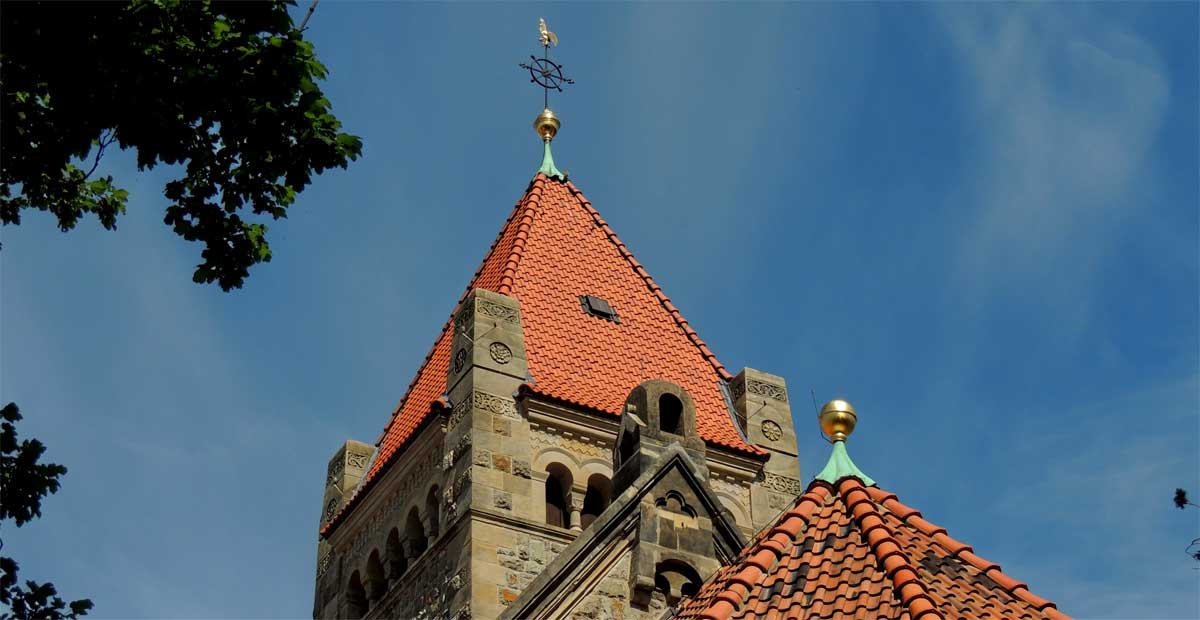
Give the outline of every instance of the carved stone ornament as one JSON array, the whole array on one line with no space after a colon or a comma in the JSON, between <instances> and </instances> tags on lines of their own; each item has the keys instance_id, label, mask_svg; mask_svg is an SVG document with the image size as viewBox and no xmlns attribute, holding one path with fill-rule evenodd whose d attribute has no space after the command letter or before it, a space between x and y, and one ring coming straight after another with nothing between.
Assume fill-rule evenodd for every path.
<instances>
[{"instance_id":1,"label":"carved stone ornament","mask_svg":"<svg viewBox=\"0 0 1200 620\"><path fill-rule=\"evenodd\" d=\"M500 364L506 364L512 359L513 355L512 351L508 346L501 342L493 342L489 347L489 355L494 361Z\"/></svg>"},{"instance_id":2,"label":"carved stone ornament","mask_svg":"<svg viewBox=\"0 0 1200 620\"><path fill-rule=\"evenodd\" d=\"M343 452L339 452L335 457L335 459L330 463L328 468L326 486L331 485L340 480L344 471L344 459Z\"/></svg>"},{"instance_id":3,"label":"carved stone ornament","mask_svg":"<svg viewBox=\"0 0 1200 620\"><path fill-rule=\"evenodd\" d=\"M456 314L454 322L454 328L456 333L464 335L467 339L472 339L474 335L474 323L473 318L468 310L465 306Z\"/></svg>"},{"instance_id":4,"label":"carved stone ornament","mask_svg":"<svg viewBox=\"0 0 1200 620\"><path fill-rule=\"evenodd\" d=\"M516 309L483 299L477 300L477 312L482 315L502 321L514 324L519 324L519 316Z\"/></svg>"},{"instance_id":5,"label":"carved stone ornament","mask_svg":"<svg viewBox=\"0 0 1200 620\"><path fill-rule=\"evenodd\" d=\"M501 416L520 419L520 415L518 414L515 401L511 399L477 390L473 392L473 403L475 408L490 412Z\"/></svg>"},{"instance_id":6,"label":"carved stone ornament","mask_svg":"<svg viewBox=\"0 0 1200 620\"><path fill-rule=\"evenodd\" d=\"M782 428L776 422L769 420L762 422L761 431L764 437L771 441L778 441L782 436Z\"/></svg>"},{"instance_id":7,"label":"carved stone ornament","mask_svg":"<svg viewBox=\"0 0 1200 620\"><path fill-rule=\"evenodd\" d=\"M471 401L467 399L463 399L453 405L451 413L446 426L446 431L450 433L462 420L469 411Z\"/></svg>"},{"instance_id":8,"label":"carved stone ornament","mask_svg":"<svg viewBox=\"0 0 1200 620\"><path fill-rule=\"evenodd\" d=\"M604 459L611 458L612 454L611 449L606 447L571 438L565 438L558 435L541 430L534 430L531 434L531 443L544 447L559 447L573 454Z\"/></svg>"},{"instance_id":9,"label":"carved stone ornament","mask_svg":"<svg viewBox=\"0 0 1200 620\"><path fill-rule=\"evenodd\" d=\"M352 452L348 454L346 461L349 466L360 469L365 469L371 455L368 453L356 453Z\"/></svg>"},{"instance_id":10,"label":"carved stone ornament","mask_svg":"<svg viewBox=\"0 0 1200 620\"><path fill-rule=\"evenodd\" d=\"M459 348L455 354L453 362L453 369L455 373L461 372L466 362L467 356L467 352L465 347Z\"/></svg>"},{"instance_id":11,"label":"carved stone ornament","mask_svg":"<svg viewBox=\"0 0 1200 620\"><path fill-rule=\"evenodd\" d=\"M789 494L793 497L797 496L803 492L803 488L800 481L789 477L771 473L765 473L761 485L770 490L782 493Z\"/></svg>"},{"instance_id":12,"label":"carved stone ornament","mask_svg":"<svg viewBox=\"0 0 1200 620\"><path fill-rule=\"evenodd\" d=\"M746 391L750 393L774 399L783 402L788 402L788 396L785 388L773 384L751 379L746 381Z\"/></svg>"}]
</instances>

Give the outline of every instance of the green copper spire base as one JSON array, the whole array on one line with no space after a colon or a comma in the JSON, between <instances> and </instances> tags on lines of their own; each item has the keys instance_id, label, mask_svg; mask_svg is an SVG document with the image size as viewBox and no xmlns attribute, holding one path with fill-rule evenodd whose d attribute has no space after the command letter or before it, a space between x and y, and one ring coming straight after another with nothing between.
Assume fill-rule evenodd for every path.
<instances>
[{"instance_id":1,"label":"green copper spire base","mask_svg":"<svg viewBox=\"0 0 1200 620\"><path fill-rule=\"evenodd\" d=\"M855 465L848 454L844 441L836 441L833 445L833 450L829 460L823 469L815 476L815 480L821 480L830 484L835 484L840 480L847 477L854 477L860 480L865 486L873 486L877 484Z\"/></svg>"},{"instance_id":2,"label":"green copper spire base","mask_svg":"<svg viewBox=\"0 0 1200 620\"><path fill-rule=\"evenodd\" d=\"M555 178L561 181L565 181L567 177L564 173L557 169L554 162L549 141L547 139L544 143L544 157L539 172L551 178Z\"/></svg>"}]
</instances>

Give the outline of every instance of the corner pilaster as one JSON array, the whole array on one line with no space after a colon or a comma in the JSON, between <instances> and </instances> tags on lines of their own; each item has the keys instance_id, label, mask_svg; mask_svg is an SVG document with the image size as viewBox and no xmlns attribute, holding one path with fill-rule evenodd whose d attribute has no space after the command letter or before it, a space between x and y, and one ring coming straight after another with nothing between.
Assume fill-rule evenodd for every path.
<instances>
[{"instance_id":1,"label":"corner pilaster","mask_svg":"<svg viewBox=\"0 0 1200 620\"><path fill-rule=\"evenodd\" d=\"M478 288L466 297L455 317L451 359L447 374L448 396L452 410L447 422L447 445L456 446L448 460L454 481L452 495L448 500L447 516L467 531L469 594L459 605L469 605L473 618L495 618L520 590L506 580L508 558L499 556L498 549L511 546L515 533L500 525L534 511L529 423L520 412L514 396L519 386L527 380L528 369L519 303L516 299Z\"/></svg>"},{"instance_id":2,"label":"corner pilaster","mask_svg":"<svg viewBox=\"0 0 1200 620\"><path fill-rule=\"evenodd\" d=\"M767 450L770 454L759 479L750 486L751 518L755 529L760 529L769 523L803 491L799 467L797 442L790 407L789 393L784 378L747 367L730 382L730 392L737 417L751 443Z\"/></svg>"}]
</instances>

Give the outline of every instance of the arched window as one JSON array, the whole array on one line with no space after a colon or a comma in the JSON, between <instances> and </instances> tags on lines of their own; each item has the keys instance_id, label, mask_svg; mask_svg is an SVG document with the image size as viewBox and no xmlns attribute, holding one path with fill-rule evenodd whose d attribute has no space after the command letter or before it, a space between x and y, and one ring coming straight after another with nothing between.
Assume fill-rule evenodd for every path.
<instances>
[{"instance_id":1,"label":"arched window","mask_svg":"<svg viewBox=\"0 0 1200 620\"><path fill-rule=\"evenodd\" d=\"M659 419L660 431L680 435L684 435L683 421L683 405L679 398L672 394L668 393L663 393L659 399Z\"/></svg>"},{"instance_id":2,"label":"arched window","mask_svg":"<svg viewBox=\"0 0 1200 620\"><path fill-rule=\"evenodd\" d=\"M366 572L365 589L368 600L373 603L383 597L387 590L387 582L384 577L383 566L379 556L379 552L375 549L369 556L366 568Z\"/></svg>"},{"instance_id":3,"label":"arched window","mask_svg":"<svg viewBox=\"0 0 1200 620\"><path fill-rule=\"evenodd\" d=\"M429 520L429 537L431 541L436 539L439 534L440 529L439 512L439 488L435 485L430 490L426 500L426 508Z\"/></svg>"},{"instance_id":4,"label":"arched window","mask_svg":"<svg viewBox=\"0 0 1200 620\"><path fill-rule=\"evenodd\" d=\"M546 481L545 492L546 524L565 528L570 526L570 513L568 507L568 499L572 483L572 477L569 471L562 464L554 463L547 467L548 477Z\"/></svg>"},{"instance_id":5,"label":"arched window","mask_svg":"<svg viewBox=\"0 0 1200 620\"><path fill-rule=\"evenodd\" d=\"M610 502L611 494L611 481L601 474L594 474L589 477L581 515L581 526L586 529L607 507Z\"/></svg>"},{"instance_id":6,"label":"arched window","mask_svg":"<svg viewBox=\"0 0 1200 620\"><path fill-rule=\"evenodd\" d=\"M355 571L350 578L346 593L346 615L351 620L358 620L367 612L367 599L365 591L360 578L359 572Z\"/></svg>"},{"instance_id":7,"label":"arched window","mask_svg":"<svg viewBox=\"0 0 1200 620\"><path fill-rule=\"evenodd\" d=\"M407 568L407 561L401 543L399 532L398 528L392 528L388 536L385 548L387 578L394 581L404 574Z\"/></svg>"},{"instance_id":8,"label":"arched window","mask_svg":"<svg viewBox=\"0 0 1200 620\"><path fill-rule=\"evenodd\" d=\"M427 547L427 540L425 535L424 528L419 518L417 510L414 506L410 511L406 520L405 531L405 546L408 552L406 554L409 559L414 559L420 555Z\"/></svg>"}]
</instances>

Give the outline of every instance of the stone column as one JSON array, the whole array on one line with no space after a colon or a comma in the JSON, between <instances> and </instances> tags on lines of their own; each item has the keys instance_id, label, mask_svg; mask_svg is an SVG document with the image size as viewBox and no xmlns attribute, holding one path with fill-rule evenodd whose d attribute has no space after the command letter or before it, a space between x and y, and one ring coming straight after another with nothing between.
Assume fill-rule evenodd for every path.
<instances>
[{"instance_id":1,"label":"stone column","mask_svg":"<svg viewBox=\"0 0 1200 620\"><path fill-rule=\"evenodd\" d=\"M570 517L569 528L573 531L579 532L582 531L582 512L584 501L586 491L583 491L573 488L570 493L569 504Z\"/></svg>"}]
</instances>

